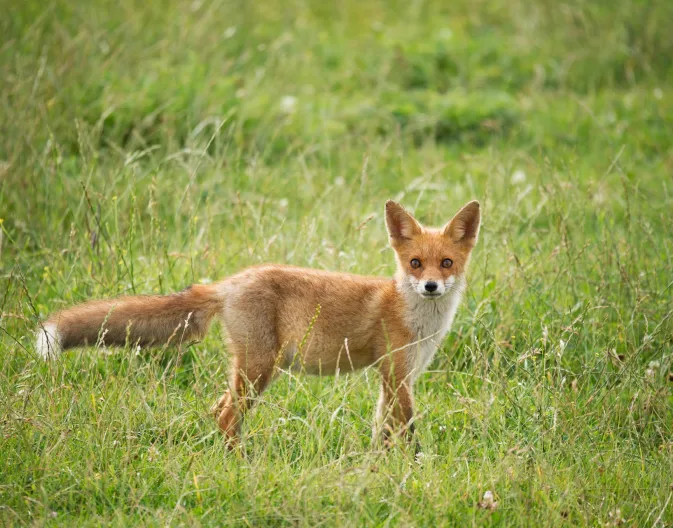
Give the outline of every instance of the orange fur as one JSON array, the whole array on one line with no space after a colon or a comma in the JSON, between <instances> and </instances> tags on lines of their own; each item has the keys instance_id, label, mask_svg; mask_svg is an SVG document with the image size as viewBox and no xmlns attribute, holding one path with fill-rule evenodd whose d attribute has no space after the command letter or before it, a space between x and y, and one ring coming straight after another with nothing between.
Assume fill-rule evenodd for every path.
<instances>
[{"instance_id":1,"label":"orange fur","mask_svg":"<svg viewBox=\"0 0 673 528\"><path fill-rule=\"evenodd\" d=\"M108 345L144 345L178 344L203 336L213 317L219 316L227 332L231 362L229 389L213 408L220 428L233 446L237 441L243 415L281 369L299 370L314 374L332 374L377 365L383 379L374 432L375 438L388 438L395 430L409 437L413 427L413 382L426 367L451 324L464 286L464 276L472 249L476 243L480 219L478 203L472 202L459 211L444 229L424 228L397 203L386 202L386 221L398 265L396 278L368 277L278 265L268 265L250 268L213 285L195 285L174 295L125 297L109 300L88 302L54 314L47 320L38 336L38 349L46 356L53 349L100 343ZM429 281L439 284L437 293L427 290Z\"/></svg>"},{"instance_id":2,"label":"orange fur","mask_svg":"<svg viewBox=\"0 0 673 528\"><path fill-rule=\"evenodd\" d=\"M164 344L172 340L176 344L200 337L206 332L211 320L219 312L220 306L213 286L194 285L182 292L165 296L147 296L121 297L108 300L90 301L54 314L46 322L55 324L59 335L59 344L63 349L84 345L94 345L100 342L107 345L121 345L125 344L147 346Z\"/></svg>"}]
</instances>

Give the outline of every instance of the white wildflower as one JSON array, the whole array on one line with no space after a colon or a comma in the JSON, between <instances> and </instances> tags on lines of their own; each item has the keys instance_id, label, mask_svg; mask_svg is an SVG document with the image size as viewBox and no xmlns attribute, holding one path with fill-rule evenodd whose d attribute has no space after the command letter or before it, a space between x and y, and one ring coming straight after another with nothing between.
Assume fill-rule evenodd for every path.
<instances>
[{"instance_id":1,"label":"white wildflower","mask_svg":"<svg viewBox=\"0 0 673 528\"><path fill-rule=\"evenodd\" d=\"M526 175L524 171L520 169L516 169L518 170L515 170L511 177L511 184L516 185L523 184L526 180Z\"/></svg>"},{"instance_id":2,"label":"white wildflower","mask_svg":"<svg viewBox=\"0 0 673 528\"><path fill-rule=\"evenodd\" d=\"M283 113L287 114L291 114L295 112L297 104L297 98L290 95L286 95L281 98L280 103L280 109Z\"/></svg>"},{"instance_id":3,"label":"white wildflower","mask_svg":"<svg viewBox=\"0 0 673 528\"><path fill-rule=\"evenodd\" d=\"M449 28L442 28L437 34L438 39L440 40L447 41L452 39L453 35L453 31Z\"/></svg>"},{"instance_id":4,"label":"white wildflower","mask_svg":"<svg viewBox=\"0 0 673 528\"><path fill-rule=\"evenodd\" d=\"M481 502L478 503L478 506L483 509L494 510L498 507L498 502L494 500L494 496L493 491L487 490L484 494Z\"/></svg>"}]
</instances>

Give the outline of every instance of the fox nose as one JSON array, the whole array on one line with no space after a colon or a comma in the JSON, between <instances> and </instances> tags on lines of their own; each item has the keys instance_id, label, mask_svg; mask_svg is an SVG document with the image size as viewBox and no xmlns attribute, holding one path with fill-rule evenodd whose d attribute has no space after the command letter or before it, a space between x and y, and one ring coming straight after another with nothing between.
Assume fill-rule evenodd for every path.
<instances>
[{"instance_id":1,"label":"fox nose","mask_svg":"<svg viewBox=\"0 0 673 528\"><path fill-rule=\"evenodd\" d=\"M435 292L438 288L438 286L436 282L432 281L429 281L425 283L425 290L428 292Z\"/></svg>"}]
</instances>

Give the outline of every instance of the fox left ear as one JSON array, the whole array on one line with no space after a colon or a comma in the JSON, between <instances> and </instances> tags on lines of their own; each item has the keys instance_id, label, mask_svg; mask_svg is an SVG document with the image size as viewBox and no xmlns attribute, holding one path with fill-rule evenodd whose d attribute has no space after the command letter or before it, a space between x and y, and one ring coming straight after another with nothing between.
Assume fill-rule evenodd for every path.
<instances>
[{"instance_id":1,"label":"fox left ear","mask_svg":"<svg viewBox=\"0 0 673 528\"><path fill-rule=\"evenodd\" d=\"M443 231L444 235L450 237L454 242L468 245L471 249L476 244L478 237L480 225L480 207L479 202L475 200L470 202L460 209L446 226Z\"/></svg>"}]
</instances>

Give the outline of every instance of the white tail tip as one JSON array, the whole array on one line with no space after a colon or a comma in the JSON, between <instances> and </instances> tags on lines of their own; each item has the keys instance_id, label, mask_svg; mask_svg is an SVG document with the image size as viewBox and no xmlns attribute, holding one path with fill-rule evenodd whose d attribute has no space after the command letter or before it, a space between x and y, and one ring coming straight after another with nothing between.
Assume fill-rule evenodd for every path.
<instances>
[{"instance_id":1,"label":"white tail tip","mask_svg":"<svg viewBox=\"0 0 673 528\"><path fill-rule=\"evenodd\" d=\"M54 359L61 351L61 344L60 337L55 324L53 323L48 323L38 329L37 333L36 348L39 355L45 360Z\"/></svg>"}]
</instances>

